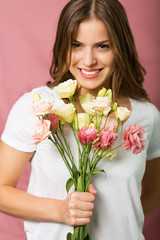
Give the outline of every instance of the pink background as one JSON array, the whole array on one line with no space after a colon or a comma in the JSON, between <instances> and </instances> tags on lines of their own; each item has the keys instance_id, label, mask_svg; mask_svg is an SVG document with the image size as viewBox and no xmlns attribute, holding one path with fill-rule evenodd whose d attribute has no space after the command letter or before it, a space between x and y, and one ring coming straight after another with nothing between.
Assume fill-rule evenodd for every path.
<instances>
[{"instance_id":1,"label":"pink background","mask_svg":"<svg viewBox=\"0 0 160 240\"><path fill-rule=\"evenodd\" d=\"M60 11L68 0L13 0L0 0L0 136L4 128L7 116L13 104L24 92L29 91L33 88L45 84L50 78L48 69L49 69L51 58L51 53L57 21ZM134 35L141 62L147 70L147 74L145 83L145 87L148 92L150 97L155 105L160 109L159 86L159 82L158 69L160 61L159 47L160 43L159 30L159 16L160 4L159 0L121 0L122 4L125 6ZM26 239L23 230L23 224L22 220L17 219L0 214L0 240L22 240ZM159 226L160 218L160 208L158 208L145 220L144 233L147 240L160 240L160 230ZM21 189L26 189L29 171L29 165L20 180L18 187Z\"/></svg>"}]
</instances>

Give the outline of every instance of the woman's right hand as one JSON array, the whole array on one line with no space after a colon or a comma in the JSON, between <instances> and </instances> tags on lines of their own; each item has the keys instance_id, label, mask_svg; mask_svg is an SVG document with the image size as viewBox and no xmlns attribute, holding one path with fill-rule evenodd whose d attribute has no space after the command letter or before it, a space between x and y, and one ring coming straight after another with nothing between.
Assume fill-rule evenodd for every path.
<instances>
[{"instance_id":1,"label":"woman's right hand","mask_svg":"<svg viewBox=\"0 0 160 240\"><path fill-rule=\"evenodd\" d=\"M90 223L90 219L92 215L92 212L94 208L94 204L95 196L97 193L98 192L94 189L93 185L90 184L89 188L89 192L79 192L73 191L75 192L70 193L64 201L62 201L62 206L61 210L62 222L63 222L68 225L72 226L85 225Z\"/></svg>"}]
</instances>

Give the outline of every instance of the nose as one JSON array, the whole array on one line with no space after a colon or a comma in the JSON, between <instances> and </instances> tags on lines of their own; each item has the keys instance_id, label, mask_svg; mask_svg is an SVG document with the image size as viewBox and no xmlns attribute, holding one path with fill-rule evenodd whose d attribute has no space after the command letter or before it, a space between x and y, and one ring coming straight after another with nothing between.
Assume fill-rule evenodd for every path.
<instances>
[{"instance_id":1,"label":"nose","mask_svg":"<svg viewBox=\"0 0 160 240\"><path fill-rule=\"evenodd\" d=\"M89 48L88 49L87 48L85 52L84 50L84 57L83 55L84 64L86 67L90 67L94 66L97 62L95 54L93 49Z\"/></svg>"}]
</instances>

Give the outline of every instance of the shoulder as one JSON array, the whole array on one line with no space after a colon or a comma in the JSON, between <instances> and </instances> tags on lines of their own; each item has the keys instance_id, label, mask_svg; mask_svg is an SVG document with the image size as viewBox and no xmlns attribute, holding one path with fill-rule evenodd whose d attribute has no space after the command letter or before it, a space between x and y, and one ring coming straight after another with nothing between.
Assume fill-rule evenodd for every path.
<instances>
[{"instance_id":1,"label":"shoulder","mask_svg":"<svg viewBox=\"0 0 160 240\"><path fill-rule=\"evenodd\" d=\"M52 100L54 103L54 108L55 108L62 104L63 102L61 98L51 89L46 86L40 86L42 87L35 88L31 90L31 91L24 94L19 98L13 106L11 110L12 111L20 111L24 112L29 111L30 113L33 105L33 94L38 92L41 97L42 98L48 100Z\"/></svg>"},{"instance_id":2,"label":"shoulder","mask_svg":"<svg viewBox=\"0 0 160 240\"><path fill-rule=\"evenodd\" d=\"M132 108L133 113L136 117L137 118L142 120L151 122L155 120L155 119L159 119L160 117L160 113L158 109L157 109L155 105L150 102L146 101L140 101L133 99L129 99L131 100Z\"/></svg>"},{"instance_id":3,"label":"shoulder","mask_svg":"<svg viewBox=\"0 0 160 240\"><path fill-rule=\"evenodd\" d=\"M142 127L143 127L147 134L149 139L153 139L152 138L155 133L156 132L160 132L160 114L159 110L155 107L155 105L150 102L144 101L140 101L132 99L130 99L132 106L132 110L131 115L128 122L126 123L133 124L137 124L137 123Z\"/></svg>"},{"instance_id":4,"label":"shoulder","mask_svg":"<svg viewBox=\"0 0 160 240\"><path fill-rule=\"evenodd\" d=\"M31 135L34 125L38 120L38 119L33 113L33 95L36 91L37 92L41 95L42 98L51 100L55 103L53 108L58 108L59 105L63 102L59 97L59 96L54 93L52 89L48 89L50 88L43 86L45 87L36 88L31 91L24 94L17 101L13 106L9 114L6 124L5 128L1 137L2 140L9 145L19 150L29 152L27 151L33 152L36 148L37 147L33 143Z\"/></svg>"}]
</instances>

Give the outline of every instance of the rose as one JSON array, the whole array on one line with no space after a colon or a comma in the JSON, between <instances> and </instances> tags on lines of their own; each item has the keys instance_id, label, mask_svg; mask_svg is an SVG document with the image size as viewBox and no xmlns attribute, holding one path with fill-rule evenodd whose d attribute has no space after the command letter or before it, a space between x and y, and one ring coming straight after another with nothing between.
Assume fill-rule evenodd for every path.
<instances>
[{"instance_id":1,"label":"rose","mask_svg":"<svg viewBox=\"0 0 160 240\"><path fill-rule=\"evenodd\" d=\"M127 119L130 115L130 111L125 107L117 107L117 110L115 112L117 120L118 119L121 121L123 121Z\"/></svg>"},{"instance_id":2,"label":"rose","mask_svg":"<svg viewBox=\"0 0 160 240\"><path fill-rule=\"evenodd\" d=\"M108 147L105 152L106 156L105 154L105 157L112 160L115 156L116 158L116 152L112 147ZM107 153L107 154L106 155L106 153Z\"/></svg>"},{"instance_id":3,"label":"rose","mask_svg":"<svg viewBox=\"0 0 160 240\"><path fill-rule=\"evenodd\" d=\"M106 122L106 118L102 118L101 129L105 128L106 129L109 131L114 132L115 132L115 131L117 127L117 120L113 117L108 117L107 121Z\"/></svg>"},{"instance_id":4,"label":"rose","mask_svg":"<svg viewBox=\"0 0 160 240\"><path fill-rule=\"evenodd\" d=\"M116 158L116 151L111 147L109 147L104 151L102 156L104 156L104 158L111 159L112 160L115 156ZM102 153L102 151L99 151L98 155L101 155Z\"/></svg>"},{"instance_id":5,"label":"rose","mask_svg":"<svg viewBox=\"0 0 160 240\"><path fill-rule=\"evenodd\" d=\"M107 90L107 89L103 87L101 90L99 90L97 97L106 97L106 96L110 99L112 99L112 90L110 89Z\"/></svg>"},{"instance_id":6,"label":"rose","mask_svg":"<svg viewBox=\"0 0 160 240\"><path fill-rule=\"evenodd\" d=\"M53 106L53 102L51 101L50 101L43 99L38 100L40 101L34 102L33 107L33 113L37 116L41 116L47 114L51 111Z\"/></svg>"},{"instance_id":7,"label":"rose","mask_svg":"<svg viewBox=\"0 0 160 240\"><path fill-rule=\"evenodd\" d=\"M95 110L93 109L94 105L93 100L94 99L96 98L92 95L88 93L89 94L84 95L86 96L81 96L79 97L80 103L85 112L91 116L94 116L95 114Z\"/></svg>"},{"instance_id":8,"label":"rose","mask_svg":"<svg viewBox=\"0 0 160 240\"><path fill-rule=\"evenodd\" d=\"M68 123L72 123L74 119L75 115L75 109L72 103L68 103L70 104L64 104L60 106L60 107L55 110L54 111L55 114L58 115L61 120L63 120Z\"/></svg>"},{"instance_id":9,"label":"rose","mask_svg":"<svg viewBox=\"0 0 160 240\"><path fill-rule=\"evenodd\" d=\"M70 79L66 81L62 83L61 83L57 86L52 89L62 98L69 98L74 95L76 89L77 83L77 81L75 80Z\"/></svg>"},{"instance_id":10,"label":"rose","mask_svg":"<svg viewBox=\"0 0 160 240\"><path fill-rule=\"evenodd\" d=\"M96 113L96 111L103 111L103 113L106 117L111 109L111 100L107 97L98 97L95 99L92 98L91 100L85 99L81 104L81 105L85 112L92 116L94 116Z\"/></svg>"},{"instance_id":11,"label":"rose","mask_svg":"<svg viewBox=\"0 0 160 240\"><path fill-rule=\"evenodd\" d=\"M108 113L111 109L111 99L107 97L95 97L97 98L93 100L93 109L97 111L103 111L103 113L106 117L108 114Z\"/></svg>"},{"instance_id":12,"label":"rose","mask_svg":"<svg viewBox=\"0 0 160 240\"><path fill-rule=\"evenodd\" d=\"M44 117L47 119L51 122L51 129L54 131L58 128L59 124L59 117L54 113L49 113L47 117L48 118Z\"/></svg>"},{"instance_id":13,"label":"rose","mask_svg":"<svg viewBox=\"0 0 160 240\"><path fill-rule=\"evenodd\" d=\"M37 101L41 100L41 95L40 97L39 92L38 94L37 92L33 94L33 103L37 102Z\"/></svg>"},{"instance_id":14,"label":"rose","mask_svg":"<svg viewBox=\"0 0 160 240\"><path fill-rule=\"evenodd\" d=\"M95 114L95 110L93 109L94 105L94 103L92 102L86 102L82 104L81 105L85 112L91 116L94 116Z\"/></svg>"},{"instance_id":15,"label":"rose","mask_svg":"<svg viewBox=\"0 0 160 240\"><path fill-rule=\"evenodd\" d=\"M112 144L113 146L115 142L118 137L118 134L107 130L108 129L103 129L99 134L99 139L96 143L95 141L94 147L95 149L100 148L107 149L107 148L112 146Z\"/></svg>"},{"instance_id":16,"label":"rose","mask_svg":"<svg viewBox=\"0 0 160 240\"><path fill-rule=\"evenodd\" d=\"M82 127L87 127L89 124L89 115L86 113L78 113L78 115L77 115L74 120L75 124L75 129L77 130L78 129L77 124L77 116L78 116L78 125L80 130Z\"/></svg>"},{"instance_id":17,"label":"rose","mask_svg":"<svg viewBox=\"0 0 160 240\"><path fill-rule=\"evenodd\" d=\"M77 135L81 143L84 144L89 145L93 143L93 142L97 137L97 135L98 131L93 127L87 126L89 127L83 127L78 133L77 131Z\"/></svg>"},{"instance_id":18,"label":"rose","mask_svg":"<svg viewBox=\"0 0 160 240\"><path fill-rule=\"evenodd\" d=\"M50 136L51 132L50 129L51 122L48 120L41 119L36 125L35 123L33 130L32 135L34 143L37 144L46 139Z\"/></svg>"},{"instance_id":19,"label":"rose","mask_svg":"<svg viewBox=\"0 0 160 240\"><path fill-rule=\"evenodd\" d=\"M140 153L144 148L145 147L146 139L147 136L144 130L139 124L134 124L136 125L130 125L125 127L124 133L122 137L124 140L123 144L122 142L122 146L125 150L129 151L132 150L133 153L136 154Z\"/></svg>"}]
</instances>

